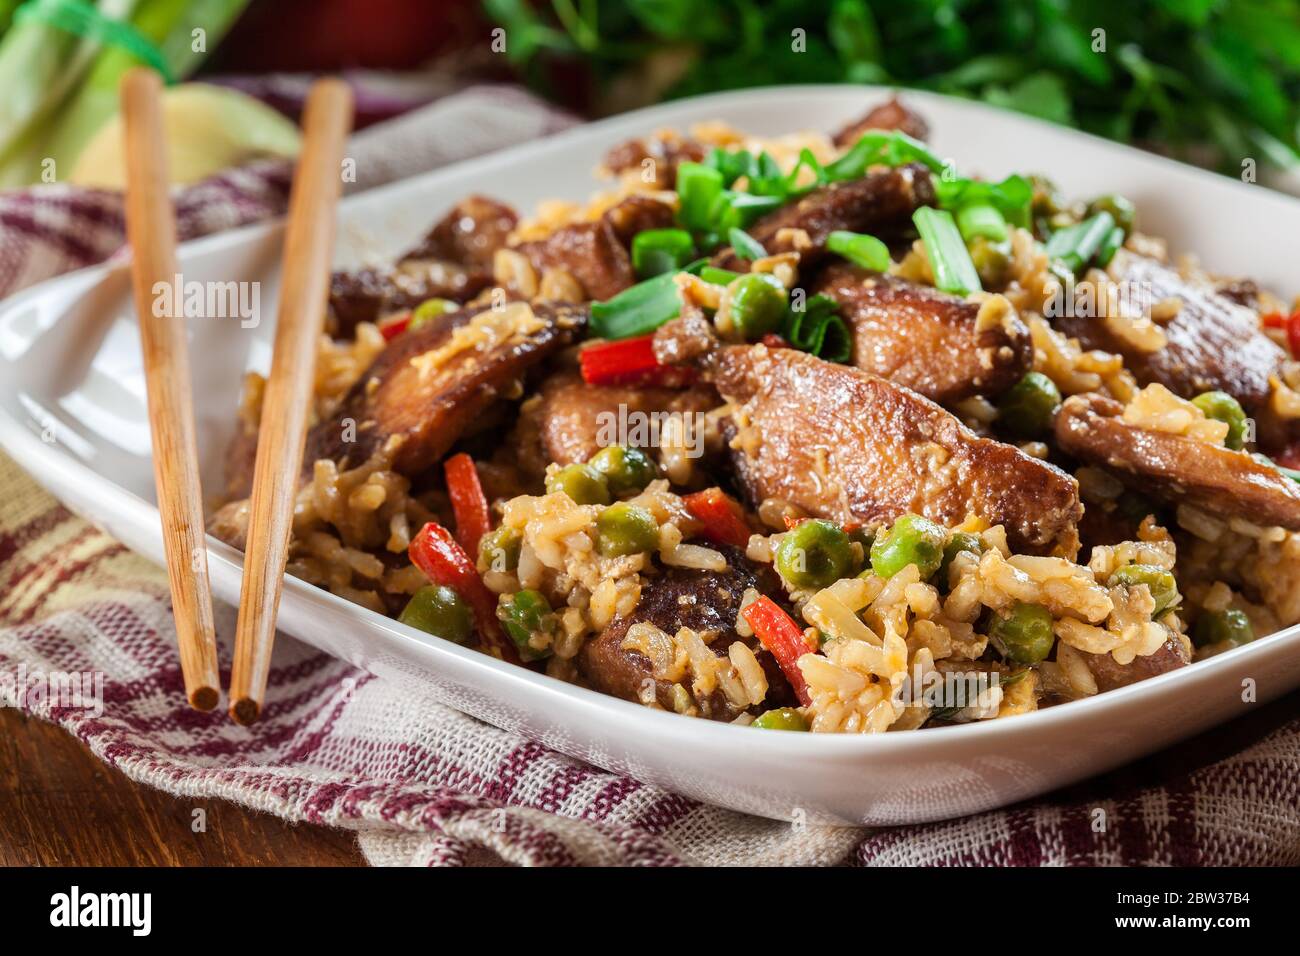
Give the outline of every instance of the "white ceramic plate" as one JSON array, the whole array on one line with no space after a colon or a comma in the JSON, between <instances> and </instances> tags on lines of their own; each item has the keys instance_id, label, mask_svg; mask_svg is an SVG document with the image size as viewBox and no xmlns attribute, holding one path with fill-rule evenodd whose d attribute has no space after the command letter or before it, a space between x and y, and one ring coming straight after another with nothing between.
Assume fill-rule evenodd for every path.
<instances>
[{"instance_id":1,"label":"white ceramic plate","mask_svg":"<svg viewBox=\"0 0 1300 956\"><path fill-rule=\"evenodd\" d=\"M976 812L1024 799L1122 764L1243 712L1243 682L1251 682L1260 701L1300 685L1300 628L1289 629L1203 663L1094 698L1024 716L951 728L871 736L767 733L656 711L568 685L442 641L288 578L279 619L283 630L370 671L581 759L714 803L772 817L878 824L921 822ZM139 347L125 268L116 264L82 271L35 287L0 304L0 445L67 505L151 559L162 561ZM1145 230L1168 237L1175 251L1195 250L1218 271L1248 273L1285 296L1297 292L1290 242L1300 231L1300 201L1024 117L941 96L909 95L932 123L934 148L967 172L999 177L1014 171L1048 172L1070 196L1118 191L1138 202ZM746 91L682 101L622 116L344 200L335 264L342 267L408 247L453 203L473 190L500 197L528 212L544 197L583 199L595 186L590 172L608 146L630 136L715 118L763 135L835 127L861 114L887 91L850 87L804 87ZM258 280L265 322L245 331L235 319L192 319L191 348L204 479L210 492L220 488L221 460L234 417L242 371L268 368L281 236L279 223L246 228L184 245L180 259L186 280ZM218 599L237 602L242 556L210 538L211 579Z\"/></svg>"}]
</instances>

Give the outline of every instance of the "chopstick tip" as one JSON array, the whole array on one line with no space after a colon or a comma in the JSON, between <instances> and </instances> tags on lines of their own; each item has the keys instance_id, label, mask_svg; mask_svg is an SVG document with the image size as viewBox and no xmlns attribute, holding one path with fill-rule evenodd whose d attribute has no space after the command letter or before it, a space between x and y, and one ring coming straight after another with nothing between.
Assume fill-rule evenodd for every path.
<instances>
[{"instance_id":1,"label":"chopstick tip","mask_svg":"<svg viewBox=\"0 0 1300 956\"><path fill-rule=\"evenodd\" d=\"M246 726L250 725L258 719L260 712L260 706L257 701L245 697L232 702L229 711L231 717L236 723Z\"/></svg>"},{"instance_id":2,"label":"chopstick tip","mask_svg":"<svg viewBox=\"0 0 1300 956\"><path fill-rule=\"evenodd\" d=\"M190 695L190 704L196 710L204 712L212 711L217 705L219 701L219 693L217 689L211 686L201 686L193 690Z\"/></svg>"}]
</instances>

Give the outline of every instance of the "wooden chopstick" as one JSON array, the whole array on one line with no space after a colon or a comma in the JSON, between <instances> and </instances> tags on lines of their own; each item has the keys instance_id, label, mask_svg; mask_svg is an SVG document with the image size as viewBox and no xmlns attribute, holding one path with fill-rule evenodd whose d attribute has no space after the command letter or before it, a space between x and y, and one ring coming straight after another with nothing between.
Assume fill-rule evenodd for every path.
<instances>
[{"instance_id":1,"label":"wooden chopstick","mask_svg":"<svg viewBox=\"0 0 1300 956\"><path fill-rule=\"evenodd\" d=\"M169 180L162 121L159 77L150 69L136 68L126 74L120 89L125 128L127 179L126 225L132 253L132 279L142 345L152 440L155 479L185 692L192 707L208 712L218 704L220 687L212 603L209 585L206 544L183 305L155 295L155 283L173 284L177 273L175 220L168 190Z\"/></svg>"},{"instance_id":2,"label":"wooden chopstick","mask_svg":"<svg viewBox=\"0 0 1300 956\"><path fill-rule=\"evenodd\" d=\"M230 714L239 724L256 721L264 698L303 455L319 337L323 332L334 232L334 209L341 190L343 149L351 123L352 102L349 87L340 80L319 80L311 88L304 115L304 139L292 186L286 234L282 283L271 369L265 388L252 489L230 693Z\"/></svg>"}]
</instances>

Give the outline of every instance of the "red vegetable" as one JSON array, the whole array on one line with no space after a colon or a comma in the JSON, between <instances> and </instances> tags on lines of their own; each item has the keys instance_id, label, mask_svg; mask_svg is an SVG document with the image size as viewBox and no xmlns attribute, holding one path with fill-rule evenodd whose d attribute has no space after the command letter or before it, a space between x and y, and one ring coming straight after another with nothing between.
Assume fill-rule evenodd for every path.
<instances>
[{"instance_id":1,"label":"red vegetable","mask_svg":"<svg viewBox=\"0 0 1300 956\"><path fill-rule=\"evenodd\" d=\"M753 533L743 517L738 504L719 489L715 487L687 495L682 499L690 514L703 524L702 536L713 543L745 547Z\"/></svg>"},{"instance_id":2,"label":"red vegetable","mask_svg":"<svg viewBox=\"0 0 1300 956\"><path fill-rule=\"evenodd\" d=\"M435 522L427 522L412 540L408 550L412 562L424 572L433 583L449 587L470 605L482 643L491 652L511 663L521 663L515 646L505 634L496 615L497 598L483 583L472 560L448 530Z\"/></svg>"},{"instance_id":3,"label":"red vegetable","mask_svg":"<svg viewBox=\"0 0 1300 956\"><path fill-rule=\"evenodd\" d=\"M1294 470L1300 470L1300 443L1293 443L1284 449L1279 453L1273 456L1273 460L1279 465L1286 468Z\"/></svg>"},{"instance_id":4,"label":"red vegetable","mask_svg":"<svg viewBox=\"0 0 1300 956\"><path fill-rule=\"evenodd\" d=\"M1288 344L1293 358L1300 358L1300 309L1291 314L1287 320L1286 328Z\"/></svg>"},{"instance_id":5,"label":"red vegetable","mask_svg":"<svg viewBox=\"0 0 1300 956\"><path fill-rule=\"evenodd\" d=\"M615 341L601 342L585 347L579 355L582 377L588 385L655 385L679 388L695 380L695 369L660 364L653 351L653 333L642 336Z\"/></svg>"},{"instance_id":6,"label":"red vegetable","mask_svg":"<svg viewBox=\"0 0 1300 956\"><path fill-rule=\"evenodd\" d=\"M792 348L791 344L783 337L775 333L766 333L761 337L760 342L765 346L772 349L785 348Z\"/></svg>"},{"instance_id":7,"label":"red vegetable","mask_svg":"<svg viewBox=\"0 0 1300 956\"><path fill-rule=\"evenodd\" d=\"M412 313L408 311L386 317L378 322L377 326L385 341L391 341L408 328L412 318Z\"/></svg>"},{"instance_id":8,"label":"red vegetable","mask_svg":"<svg viewBox=\"0 0 1300 956\"><path fill-rule=\"evenodd\" d=\"M789 681L801 703L806 706L811 703L811 697L798 663L801 656L812 652L798 623L768 597L762 596L745 608L742 615L762 644L774 657Z\"/></svg>"},{"instance_id":9,"label":"red vegetable","mask_svg":"<svg viewBox=\"0 0 1300 956\"><path fill-rule=\"evenodd\" d=\"M1286 316L1279 312L1271 312L1261 316L1260 321L1262 326L1266 328L1281 328L1285 327L1286 321Z\"/></svg>"},{"instance_id":10,"label":"red vegetable","mask_svg":"<svg viewBox=\"0 0 1300 956\"><path fill-rule=\"evenodd\" d=\"M470 456L462 452L448 458L443 464L449 496L455 516L457 539L471 557L478 554L480 539L491 530L491 520L488 502L482 488L477 470Z\"/></svg>"}]
</instances>

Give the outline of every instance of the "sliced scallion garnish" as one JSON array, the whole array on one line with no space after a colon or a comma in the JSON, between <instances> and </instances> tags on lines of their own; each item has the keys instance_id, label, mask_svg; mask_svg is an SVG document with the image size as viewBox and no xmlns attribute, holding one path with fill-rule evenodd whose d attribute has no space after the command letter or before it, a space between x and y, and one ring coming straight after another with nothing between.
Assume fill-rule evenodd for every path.
<instances>
[{"instance_id":1,"label":"sliced scallion garnish","mask_svg":"<svg viewBox=\"0 0 1300 956\"><path fill-rule=\"evenodd\" d=\"M830 233L827 239L826 248L836 254L863 268L878 272L887 272L891 263L889 249L883 241L871 235L838 230Z\"/></svg>"},{"instance_id":2,"label":"sliced scallion garnish","mask_svg":"<svg viewBox=\"0 0 1300 956\"><path fill-rule=\"evenodd\" d=\"M959 296L982 289L977 272L965 243L950 212L923 206L915 212L913 219L924 245L935 279L936 288Z\"/></svg>"}]
</instances>

